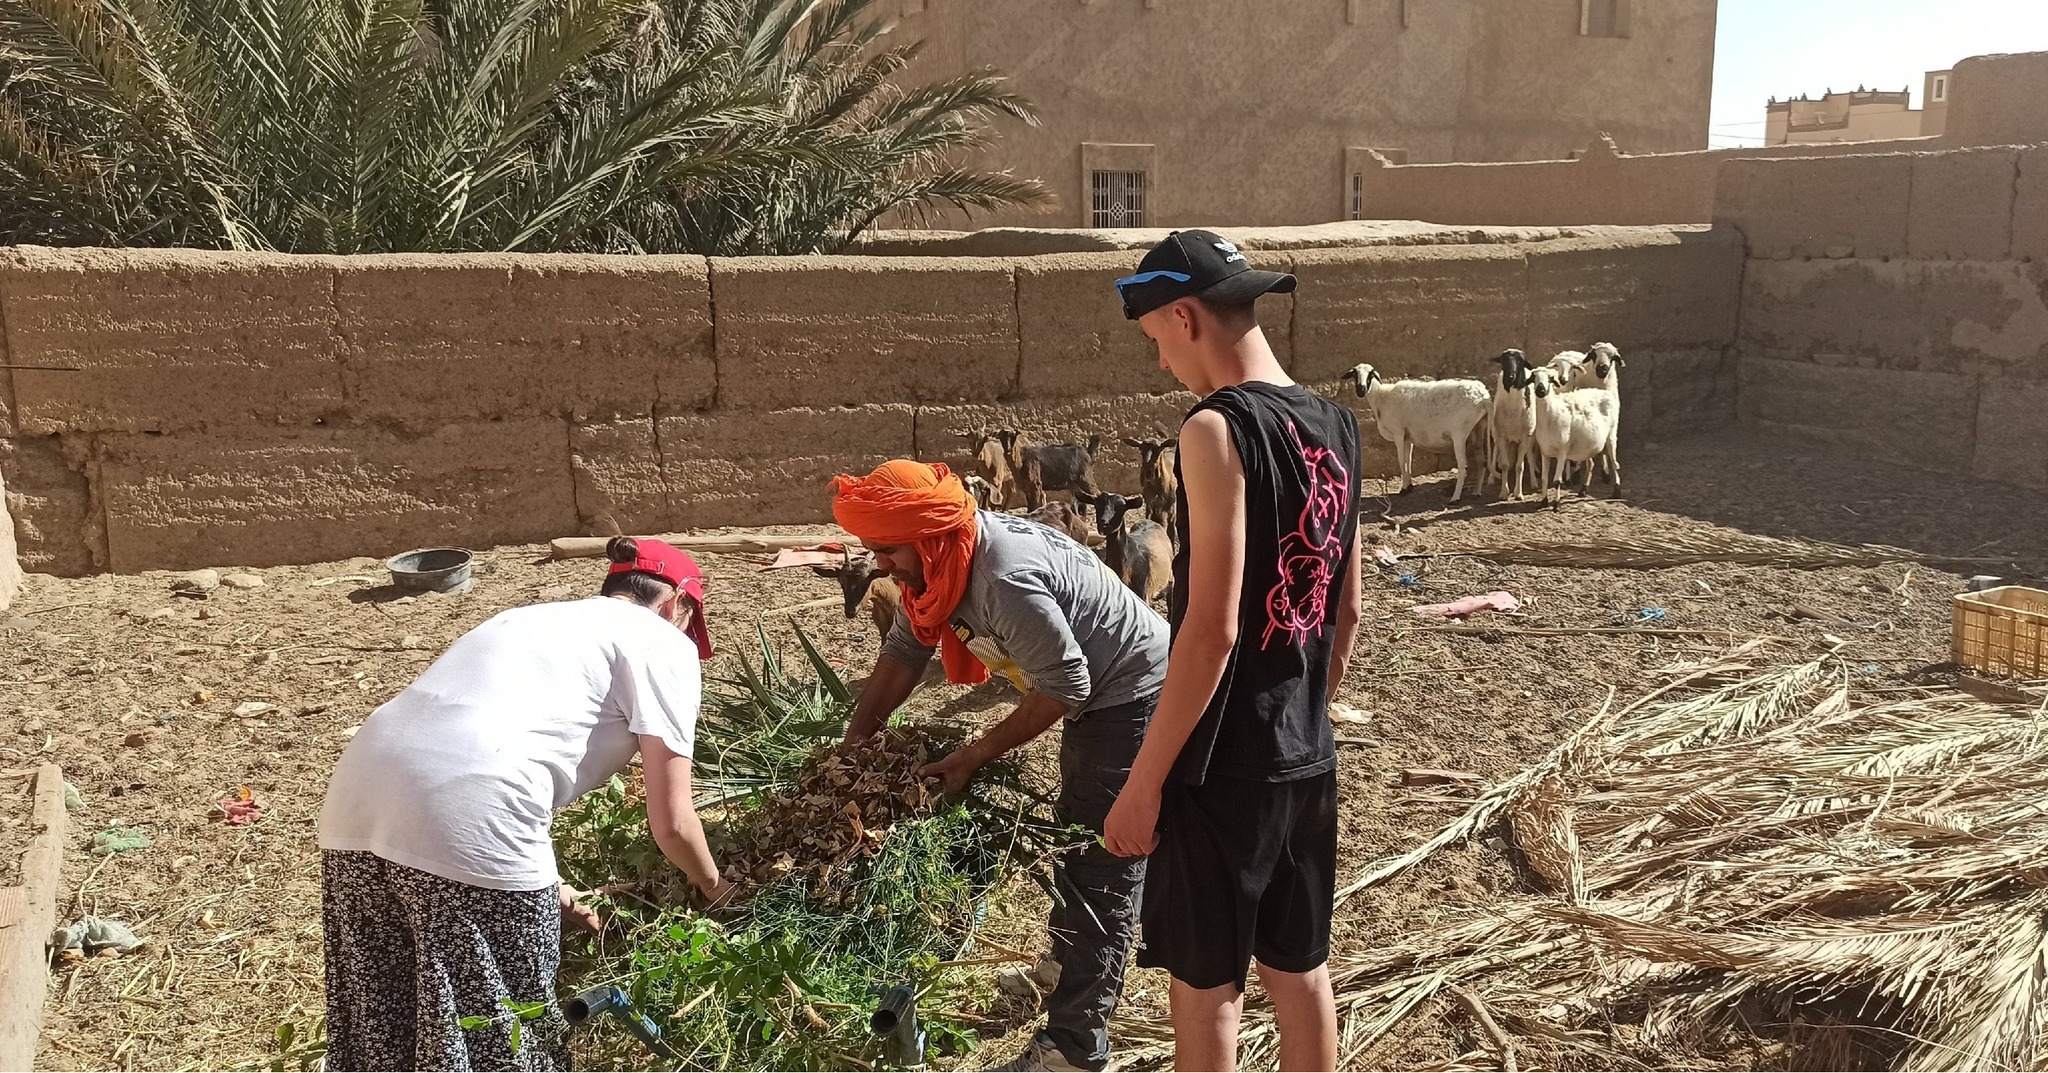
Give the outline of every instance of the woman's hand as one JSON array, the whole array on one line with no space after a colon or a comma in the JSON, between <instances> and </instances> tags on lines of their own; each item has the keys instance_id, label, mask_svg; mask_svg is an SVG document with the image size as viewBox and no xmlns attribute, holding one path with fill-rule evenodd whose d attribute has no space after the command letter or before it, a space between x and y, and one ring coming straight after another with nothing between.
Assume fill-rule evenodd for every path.
<instances>
[{"instance_id":1,"label":"woman's hand","mask_svg":"<svg viewBox=\"0 0 2048 1073\"><path fill-rule=\"evenodd\" d=\"M592 933L602 933L603 921L597 912L579 901L583 894L565 882L558 885L562 919L565 930L572 926L579 927Z\"/></svg>"},{"instance_id":2,"label":"woman's hand","mask_svg":"<svg viewBox=\"0 0 2048 1073\"><path fill-rule=\"evenodd\" d=\"M733 901L740 888L738 883L720 875L711 889L697 887L699 894L705 899L705 912L714 912L725 907Z\"/></svg>"}]
</instances>

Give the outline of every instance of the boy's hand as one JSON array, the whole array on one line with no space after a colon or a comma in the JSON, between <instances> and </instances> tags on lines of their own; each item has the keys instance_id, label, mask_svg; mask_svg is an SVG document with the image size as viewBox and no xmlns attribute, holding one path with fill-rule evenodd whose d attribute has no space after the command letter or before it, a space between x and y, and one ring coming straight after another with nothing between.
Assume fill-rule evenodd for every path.
<instances>
[{"instance_id":1,"label":"boy's hand","mask_svg":"<svg viewBox=\"0 0 2048 1073\"><path fill-rule=\"evenodd\" d=\"M1127 783L1109 813L1105 823L1103 844L1110 853L1122 857L1148 856L1157 844L1157 828L1161 794L1156 788L1150 790Z\"/></svg>"}]
</instances>

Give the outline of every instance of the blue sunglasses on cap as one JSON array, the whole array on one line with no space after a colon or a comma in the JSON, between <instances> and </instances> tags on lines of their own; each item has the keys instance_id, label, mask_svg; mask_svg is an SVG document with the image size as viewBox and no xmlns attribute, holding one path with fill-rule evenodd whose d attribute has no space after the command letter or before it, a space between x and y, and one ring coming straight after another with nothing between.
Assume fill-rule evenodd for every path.
<instances>
[{"instance_id":1,"label":"blue sunglasses on cap","mask_svg":"<svg viewBox=\"0 0 2048 1073\"><path fill-rule=\"evenodd\" d=\"M1153 270L1139 273L1115 280L1113 284L1125 306L1127 316L1130 309L1128 296L1124 293L1126 288L1165 279L1180 283L1188 283L1192 277L1185 273L1167 270Z\"/></svg>"}]
</instances>

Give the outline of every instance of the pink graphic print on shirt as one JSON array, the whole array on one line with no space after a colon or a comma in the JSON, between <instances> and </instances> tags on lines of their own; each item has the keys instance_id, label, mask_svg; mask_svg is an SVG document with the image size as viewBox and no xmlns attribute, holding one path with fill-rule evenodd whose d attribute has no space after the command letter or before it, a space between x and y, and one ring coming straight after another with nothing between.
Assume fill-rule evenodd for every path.
<instances>
[{"instance_id":1,"label":"pink graphic print on shirt","mask_svg":"<svg viewBox=\"0 0 2048 1073\"><path fill-rule=\"evenodd\" d=\"M1308 473L1307 498L1296 530L1282 536L1277 571L1279 580L1266 597L1268 624L1261 641L1261 649L1268 647L1275 634L1283 632L1297 645L1322 632L1330 593L1344 549L1341 543L1342 524L1351 503L1352 484L1344 463L1333 450L1303 445L1295 425L1290 420L1287 433L1301 453Z\"/></svg>"}]
</instances>

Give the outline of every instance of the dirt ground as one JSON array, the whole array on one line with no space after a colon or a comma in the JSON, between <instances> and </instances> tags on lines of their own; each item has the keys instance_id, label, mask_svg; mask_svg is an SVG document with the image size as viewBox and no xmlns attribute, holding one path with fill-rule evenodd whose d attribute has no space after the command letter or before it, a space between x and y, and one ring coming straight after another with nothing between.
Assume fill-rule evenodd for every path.
<instances>
[{"instance_id":1,"label":"dirt ground","mask_svg":"<svg viewBox=\"0 0 2048 1073\"><path fill-rule=\"evenodd\" d=\"M507 606L593 593L600 573L596 561L549 562L541 547L503 547L480 553L480 579L467 595L407 598L387 587L377 559L255 570L262 588L219 590L203 601L172 595L169 575L36 578L10 615L0 616L0 771L56 759L84 797L67 847L65 920L92 913L128 921L152 945L138 954L55 970L39 1059L43 1069L265 1067L279 1023L307 1024L322 1007L316 820L328 774L352 729L464 631ZM1343 872L1421 840L1464 807L1456 795L1399 788L1405 767L1453 768L1501 779L1550 747L1615 689L1620 702L1648 691L1644 671L1735 643L1723 636L1588 634L1552 637L1432 632L1407 607L1502 588L1523 599L1522 612L1485 620L1508 627L1647 627L1781 638L1786 651L1809 651L1832 633L1863 663L1864 688L1882 689L1947 658L1949 602L1962 578L1915 564L1803 571L1708 565L1644 571L1503 567L1466 557L1432 559L1413 589L1384 573L1368 575L1366 621L1341 698L1371 714L1369 724L1342 724ZM1532 504L1445 506L1442 478L1403 498L1366 497L1367 542L1410 554L1474 544L1652 536L1708 527L1843 542L1881 542L1936 555L2048 559L2048 497L1949 477L1861 464L1803 448L1727 435L1632 450L1624 500L1569 498L1558 511ZM707 556L718 676L730 673L759 619L780 642L797 623L859 677L878 649L873 631L830 608L777 612L837 591L806 572L762 573L754 556ZM1447 853L1342 907L1336 951L1368 950L1416 928L1475 912L1519 879L1503 855L1485 843ZM1370 1059L1383 1068L1442 1062L1470 1048L1440 1008L1424 1006ZM921 693L914 713L980 723L1008 710L1005 688ZM26 806L15 779L0 782L0 850L15 848ZM254 826L231 827L209 813L245 785L268 809ZM92 835L118 826L141 829L153 844L111 857L89 852ZM1126 991L1133 1010L1164 1012L1164 979L1138 972ZM1838 621L1795 616L1794 603Z\"/></svg>"}]
</instances>

